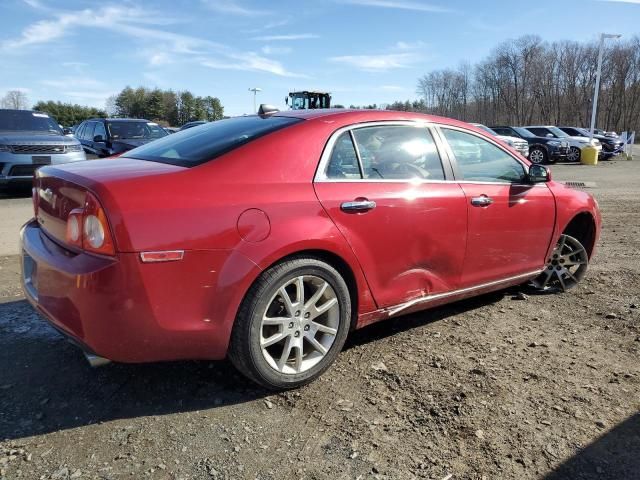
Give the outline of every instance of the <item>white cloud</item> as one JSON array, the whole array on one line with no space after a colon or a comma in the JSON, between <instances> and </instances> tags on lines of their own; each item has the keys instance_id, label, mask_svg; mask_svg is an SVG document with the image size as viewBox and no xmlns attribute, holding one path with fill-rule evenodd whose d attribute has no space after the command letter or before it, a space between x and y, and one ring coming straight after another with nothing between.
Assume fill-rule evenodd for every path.
<instances>
[{"instance_id":1,"label":"white cloud","mask_svg":"<svg viewBox=\"0 0 640 480\"><path fill-rule=\"evenodd\" d=\"M331 57L329 61L346 65L359 69L369 71L383 71L401 68L407 68L420 61L420 56L415 53L388 53L390 54L367 55L351 55Z\"/></svg>"},{"instance_id":2,"label":"white cloud","mask_svg":"<svg viewBox=\"0 0 640 480\"><path fill-rule=\"evenodd\" d=\"M234 70L254 71L265 72L284 77L299 78L306 78L305 75L295 73L286 70L280 62L263 57L252 52L227 55L235 61L232 61L207 58L201 60L200 64L208 68Z\"/></svg>"},{"instance_id":3,"label":"white cloud","mask_svg":"<svg viewBox=\"0 0 640 480\"><path fill-rule=\"evenodd\" d=\"M87 9L76 12L65 12L55 14L54 19L38 21L26 27L19 38L4 41L1 45L4 50L15 50L23 47L41 44L46 44L59 39L80 28L97 28L118 31L137 28L131 25L166 25L173 22L168 19L154 16L147 10L114 6L108 6L97 10Z\"/></svg>"},{"instance_id":4,"label":"white cloud","mask_svg":"<svg viewBox=\"0 0 640 480\"><path fill-rule=\"evenodd\" d=\"M267 42L274 41L288 41L308 39L312 39L319 38L319 36L315 34L307 33L301 34L293 34L271 35L253 37L252 40L267 41Z\"/></svg>"},{"instance_id":5,"label":"white cloud","mask_svg":"<svg viewBox=\"0 0 640 480\"><path fill-rule=\"evenodd\" d=\"M266 55L278 55L287 54L291 53L293 49L291 47L283 46L282 47L266 45L261 48L261 51Z\"/></svg>"},{"instance_id":6,"label":"white cloud","mask_svg":"<svg viewBox=\"0 0 640 480\"><path fill-rule=\"evenodd\" d=\"M405 10L436 13L446 13L452 11L444 7L420 2L399 0L342 0L341 3L373 7Z\"/></svg>"},{"instance_id":7,"label":"white cloud","mask_svg":"<svg viewBox=\"0 0 640 480\"><path fill-rule=\"evenodd\" d=\"M395 69L408 68L423 60L424 58L422 51L426 45L422 42L409 43L398 40L394 46L382 52L373 54L347 55L330 57L328 61L345 65L361 70L372 72L382 72Z\"/></svg>"},{"instance_id":8,"label":"white cloud","mask_svg":"<svg viewBox=\"0 0 640 480\"><path fill-rule=\"evenodd\" d=\"M43 85L50 87L72 89L80 89L84 88L88 89L97 88L105 88L105 84L103 82L93 78L88 77L86 76L66 76L56 79L47 79L40 82Z\"/></svg>"},{"instance_id":9,"label":"white cloud","mask_svg":"<svg viewBox=\"0 0 640 480\"><path fill-rule=\"evenodd\" d=\"M267 15L271 13L267 11L245 7L233 0L202 0L202 3L210 9L219 13L244 16L258 16Z\"/></svg>"},{"instance_id":10,"label":"white cloud","mask_svg":"<svg viewBox=\"0 0 640 480\"><path fill-rule=\"evenodd\" d=\"M0 45L4 50L16 53L26 47L46 44L64 37L84 28L107 30L144 41L146 46L136 49L150 67L160 67L179 62L199 64L206 67L260 71L288 77L302 77L302 75L288 71L281 63L261 56L253 52L242 52L225 45L200 38L170 32L156 27L167 25L173 21L149 11L131 7L109 6L96 10L88 9L78 12L56 12L53 19L40 21L26 27L19 38L6 41ZM308 34L289 36L277 36L279 39L316 38ZM231 4L222 2L227 6Z\"/></svg>"}]
</instances>

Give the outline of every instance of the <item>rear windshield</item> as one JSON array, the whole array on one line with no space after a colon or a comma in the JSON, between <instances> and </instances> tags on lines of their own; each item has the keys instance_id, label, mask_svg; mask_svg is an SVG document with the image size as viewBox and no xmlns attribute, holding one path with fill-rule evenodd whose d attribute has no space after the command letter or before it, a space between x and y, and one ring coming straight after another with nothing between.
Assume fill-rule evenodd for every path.
<instances>
[{"instance_id":1,"label":"rear windshield","mask_svg":"<svg viewBox=\"0 0 640 480\"><path fill-rule=\"evenodd\" d=\"M302 121L301 119L285 117L275 117L247 116L227 119L211 122L201 126L181 131L132 150L126 153L124 157L165 163L188 167L195 166L213 159L262 136Z\"/></svg>"},{"instance_id":2,"label":"rear windshield","mask_svg":"<svg viewBox=\"0 0 640 480\"><path fill-rule=\"evenodd\" d=\"M0 110L0 131L31 132L43 134L62 135L62 131L53 118L49 117L46 113L23 110Z\"/></svg>"}]
</instances>

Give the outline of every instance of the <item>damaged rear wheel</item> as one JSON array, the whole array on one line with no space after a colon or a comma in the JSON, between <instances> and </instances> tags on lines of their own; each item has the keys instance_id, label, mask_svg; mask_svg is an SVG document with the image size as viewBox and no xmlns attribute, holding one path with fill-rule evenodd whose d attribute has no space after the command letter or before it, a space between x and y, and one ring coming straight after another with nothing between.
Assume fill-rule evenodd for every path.
<instances>
[{"instance_id":1,"label":"damaged rear wheel","mask_svg":"<svg viewBox=\"0 0 640 480\"><path fill-rule=\"evenodd\" d=\"M588 264L588 255L584 246L575 238L562 233L555 247L547 261L545 269L533 282L534 286L539 289L546 291L565 291L574 287L581 281L586 272Z\"/></svg>"}]
</instances>

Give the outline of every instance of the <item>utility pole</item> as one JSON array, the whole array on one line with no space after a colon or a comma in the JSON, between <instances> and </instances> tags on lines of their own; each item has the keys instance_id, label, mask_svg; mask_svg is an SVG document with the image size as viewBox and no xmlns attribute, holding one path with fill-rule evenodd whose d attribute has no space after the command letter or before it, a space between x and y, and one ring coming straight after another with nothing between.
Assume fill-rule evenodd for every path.
<instances>
[{"instance_id":1,"label":"utility pole","mask_svg":"<svg viewBox=\"0 0 640 480\"><path fill-rule=\"evenodd\" d=\"M254 113L258 112L257 111L256 104L256 98L257 92L263 91L262 90L262 89L258 87L255 87L247 89L251 92L253 92L253 105Z\"/></svg>"},{"instance_id":2,"label":"utility pole","mask_svg":"<svg viewBox=\"0 0 640 480\"><path fill-rule=\"evenodd\" d=\"M594 94L592 106L592 110L590 130L590 145L593 140L597 111L597 105L599 93L600 86L601 72L603 56L603 52L604 40L608 38L619 38L622 36L619 34L609 34L601 33L600 38L597 69L595 89Z\"/></svg>"}]
</instances>

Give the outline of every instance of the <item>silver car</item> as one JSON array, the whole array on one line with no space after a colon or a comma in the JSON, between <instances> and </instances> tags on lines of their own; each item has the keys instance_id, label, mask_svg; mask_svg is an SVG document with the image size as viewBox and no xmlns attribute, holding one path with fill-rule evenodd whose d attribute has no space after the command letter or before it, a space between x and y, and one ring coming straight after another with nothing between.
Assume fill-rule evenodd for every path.
<instances>
[{"instance_id":1,"label":"silver car","mask_svg":"<svg viewBox=\"0 0 640 480\"><path fill-rule=\"evenodd\" d=\"M16 110L0 109L0 187L18 183L29 184L32 180L34 171L43 165L56 164L85 160L86 156L80 143L77 139L65 136L56 121L46 113L27 110Z\"/></svg>"}]
</instances>

